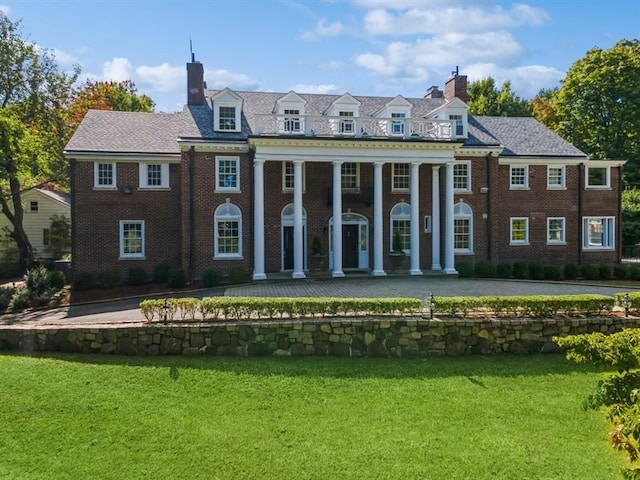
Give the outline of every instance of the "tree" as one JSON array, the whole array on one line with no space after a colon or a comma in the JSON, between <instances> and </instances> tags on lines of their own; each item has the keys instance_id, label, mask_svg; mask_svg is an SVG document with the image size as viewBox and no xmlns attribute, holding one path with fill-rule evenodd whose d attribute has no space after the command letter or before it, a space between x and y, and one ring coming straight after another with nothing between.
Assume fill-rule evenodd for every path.
<instances>
[{"instance_id":1,"label":"tree","mask_svg":"<svg viewBox=\"0 0 640 480\"><path fill-rule=\"evenodd\" d=\"M58 178L65 175L66 167L62 152L68 136L68 126L64 107L68 104L73 85L80 71L76 66L71 73L61 72L52 53L25 40L22 36L19 22L13 23L0 11L0 209L10 222L12 229L10 234L18 249L18 261L23 270L33 265L33 249L23 227L24 213L21 194L23 190L53 176Z\"/></svg>"},{"instance_id":2,"label":"tree","mask_svg":"<svg viewBox=\"0 0 640 480\"><path fill-rule=\"evenodd\" d=\"M89 109L124 111L153 112L155 105L152 99L146 95L139 95L135 83L131 80L127 80L119 82L113 82L95 81L87 80L84 85L75 92L74 97L69 107L70 123L74 129L78 126Z\"/></svg>"},{"instance_id":3,"label":"tree","mask_svg":"<svg viewBox=\"0 0 640 480\"><path fill-rule=\"evenodd\" d=\"M47 251L50 257L54 259L61 259L65 253L69 253L71 249L71 230L70 219L64 215L53 215L50 219L50 231L49 246L47 247Z\"/></svg>"},{"instance_id":4,"label":"tree","mask_svg":"<svg viewBox=\"0 0 640 480\"><path fill-rule=\"evenodd\" d=\"M468 97L469 113L473 115L504 116L532 116L532 111L531 102L522 99L513 92L510 81L504 82L500 90L497 89L495 81L491 76L486 78L470 83L468 89Z\"/></svg>"},{"instance_id":5,"label":"tree","mask_svg":"<svg viewBox=\"0 0 640 480\"><path fill-rule=\"evenodd\" d=\"M640 99L640 43L636 40L621 40L608 50L594 48L588 51L585 57L575 62L569 70L554 103L559 120L557 132L586 153L593 159L623 159L628 160L625 170L624 180L627 186L637 185L640 181Z\"/></svg>"},{"instance_id":6,"label":"tree","mask_svg":"<svg viewBox=\"0 0 640 480\"><path fill-rule=\"evenodd\" d=\"M557 87L552 89L542 89L532 101L532 106L533 116L549 128L553 130L556 130L558 122L558 118L554 103L554 102L559 90Z\"/></svg>"}]
</instances>

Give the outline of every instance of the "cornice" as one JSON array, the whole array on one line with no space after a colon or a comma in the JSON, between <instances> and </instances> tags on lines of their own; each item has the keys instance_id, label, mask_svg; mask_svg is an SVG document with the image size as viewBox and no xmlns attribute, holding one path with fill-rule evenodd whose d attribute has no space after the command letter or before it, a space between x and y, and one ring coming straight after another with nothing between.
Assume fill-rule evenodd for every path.
<instances>
[{"instance_id":1,"label":"cornice","mask_svg":"<svg viewBox=\"0 0 640 480\"><path fill-rule=\"evenodd\" d=\"M442 142L410 141L394 141L372 140L350 139L337 139L299 138L277 138L251 137L248 142L254 150L260 147L302 148L347 149L382 150L399 150L422 151L428 150L453 151L463 146L462 142Z\"/></svg>"},{"instance_id":2,"label":"cornice","mask_svg":"<svg viewBox=\"0 0 640 480\"><path fill-rule=\"evenodd\" d=\"M107 160L110 162L147 162L170 163L180 163L182 156L178 153L139 153L111 152L63 151L64 158L80 161L94 161Z\"/></svg>"},{"instance_id":3,"label":"cornice","mask_svg":"<svg viewBox=\"0 0 640 480\"><path fill-rule=\"evenodd\" d=\"M245 142L221 142L201 140L178 140L178 145L179 143L182 152L186 152L193 147L196 152L224 152L247 153L249 150L249 145Z\"/></svg>"}]
</instances>

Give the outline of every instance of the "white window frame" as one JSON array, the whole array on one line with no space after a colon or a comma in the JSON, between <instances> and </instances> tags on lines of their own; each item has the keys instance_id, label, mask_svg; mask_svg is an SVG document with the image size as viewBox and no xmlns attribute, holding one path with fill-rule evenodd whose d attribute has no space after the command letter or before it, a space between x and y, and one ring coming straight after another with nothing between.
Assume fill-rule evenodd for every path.
<instances>
[{"instance_id":1,"label":"white window frame","mask_svg":"<svg viewBox=\"0 0 640 480\"><path fill-rule=\"evenodd\" d=\"M547 165L547 189L551 190L556 189L566 189L566 166L562 165ZM552 180L556 179L556 176L552 176L552 171L559 170L560 176L560 183L552 183Z\"/></svg>"},{"instance_id":2,"label":"white window frame","mask_svg":"<svg viewBox=\"0 0 640 480\"><path fill-rule=\"evenodd\" d=\"M391 184L391 188L393 192L407 192L410 190L411 178L411 171L410 164L406 163L393 163L392 166ZM396 179L403 179L406 178L406 187L396 187ZM396 168L401 166L406 168L406 175L404 172L400 173L396 172Z\"/></svg>"},{"instance_id":3,"label":"white window frame","mask_svg":"<svg viewBox=\"0 0 640 480\"><path fill-rule=\"evenodd\" d=\"M464 123L464 119L463 115L459 114L449 114L449 120L454 121L454 138L464 137L465 135Z\"/></svg>"},{"instance_id":4,"label":"white window frame","mask_svg":"<svg viewBox=\"0 0 640 480\"><path fill-rule=\"evenodd\" d=\"M510 245L514 245L518 246L523 245L529 245L529 217L510 217ZM524 220L524 239L514 239L514 222L519 222Z\"/></svg>"},{"instance_id":5,"label":"white window frame","mask_svg":"<svg viewBox=\"0 0 640 480\"><path fill-rule=\"evenodd\" d=\"M293 161L282 161L282 191L286 193L291 193L294 189L294 180ZM307 191L306 190L306 170L305 163L303 163L302 168L302 176L303 192ZM291 166L291 172L286 171L288 166ZM289 179L290 181L290 187L289 184Z\"/></svg>"},{"instance_id":6,"label":"white window frame","mask_svg":"<svg viewBox=\"0 0 640 480\"><path fill-rule=\"evenodd\" d=\"M341 187L343 191L354 191L359 190L360 186L360 163L356 162L343 162L341 166ZM349 177L355 176L355 186L342 186L344 182L342 181L345 177L344 169L346 165L355 165L356 170L355 175L349 174Z\"/></svg>"},{"instance_id":7,"label":"white window frame","mask_svg":"<svg viewBox=\"0 0 640 480\"><path fill-rule=\"evenodd\" d=\"M215 112L216 112L215 125L215 130L222 132L240 132L240 120L239 109L238 105L234 104L220 103L221 104L216 103ZM227 116L222 117L222 109L234 109L233 113L233 117ZM226 125L222 123L225 119L229 119L233 118L233 124Z\"/></svg>"},{"instance_id":8,"label":"white window frame","mask_svg":"<svg viewBox=\"0 0 640 480\"><path fill-rule=\"evenodd\" d=\"M30 201L29 204L28 212L33 213L38 213L39 209L39 205L38 201Z\"/></svg>"},{"instance_id":9,"label":"white window frame","mask_svg":"<svg viewBox=\"0 0 640 480\"><path fill-rule=\"evenodd\" d=\"M588 189L611 189L611 170L609 166L588 166L585 170L585 187ZM593 185L589 183L589 174L590 170L605 170L606 177L606 181L604 185Z\"/></svg>"},{"instance_id":10,"label":"white window frame","mask_svg":"<svg viewBox=\"0 0 640 480\"><path fill-rule=\"evenodd\" d=\"M471 184L471 161L456 161L454 165L454 192L459 193L469 193L472 191ZM464 188L456 187L456 180L463 177L460 175L456 175L456 167L461 167L466 165L466 187Z\"/></svg>"},{"instance_id":11,"label":"white window frame","mask_svg":"<svg viewBox=\"0 0 640 480\"><path fill-rule=\"evenodd\" d=\"M583 239L582 244L583 250L615 250L615 217L609 216L584 216L582 223L582 235ZM589 224L593 221L598 221L602 222L602 241L599 243L592 243L589 233Z\"/></svg>"},{"instance_id":12,"label":"white window frame","mask_svg":"<svg viewBox=\"0 0 640 480\"><path fill-rule=\"evenodd\" d=\"M139 164L139 189L169 189L169 163L163 163L143 162ZM159 164L160 168L161 181L160 185L150 185L148 182L148 171L150 166Z\"/></svg>"},{"instance_id":13,"label":"white window frame","mask_svg":"<svg viewBox=\"0 0 640 480\"><path fill-rule=\"evenodd\" d=\"M340 110L338 116L340 117L338 127L338 132L343 135L356 135L355 116L355 112L351 110Z\"/></svg>"},{"instance_id":14,"label":"white window frame","mask_svg":"<svg viewBox=\"0 0 640 480\"><path fill-rule=\"evenodd\" d=\"M392 120L390 126L390 130L389 134L392 136L404 136L405 132L405 120L408 115L404 112L391 112L391 116Z\"/></svg>"},{"instance_id":15,"label":"white window frame","mask_svg":"<svg viewBox=\"0 0 640 480\"><path fill-rule=\"evenodd\" d=\"M510 181L510 189L514 190L523 189L529 189L529 165L510 165L509 171ZM518 174L518 178L523 177L523 183L514 183L514 170L519 169L524 169L523 175Z\"/></svg>"},{"instance_id":16,"label":"white window frame","mask_svg":"<svg viewBox=\"0 0 640 480\"><path fill-rule=\"evenodd\" d=\"M215 156L215 186L214 191L219 192L240 192L240 157L236 156ZM234 162L235 164L235 185L231 186L220 185L220 179L222 178L220 170L221 163L229 161ZM232 175L232 174L223 172L224 175Z\"/></svg>"},{"instance_id":17,"label":"white window frame","mask_svg":"<svg viewBox=\"0 0 640 480\"><path fill-rule=\"evenodd\" d=\"M547 244L552 245L562 245L566 244L566 217L547 217ZM559 239L552 238L551 222L561 222L561 231L560 229L561 238Z\"/></svg>"},{"instance_id":18,"label":"white window frame","mask_svg":"<svg viewBox=\"0 0 640 480\"><path fill-rule=\"evenodd\" d=\"M242 211L238 206L232 203L223 203L217 207L214 213L214 220L213 224L214 232L214 244L213 257L215 258L234 259L242 259ZM220 252L219 222L237 222L237 252ZM224 213L225 208L228 212ZM233 211L236 213L232 213L228 211Z\"/></svg>"},{"instance_id":19,"label":"white window frame","mask_svg":"<svg viewBox=\"0 0 640 480\"><path fill-rule=\"evenodd\" d=\"M424 233L432 233L432 217L429 215L425 216L424 217Z\"/></svg>"},{"instance_id":20,"label":"white window frame","mask_svg":"<svg viewBox=\"0 0 640 480\"><path fill-rule=\"evenodd\" d=\"M145 245L146 241L145 230L145 220L119 220L119 249L120 259L145 259ZM141 225L141 251L133 253L126 252L126 244L124 236L125 232L125 225Z\"/></svg>"},{"instance_id":21,"label":"white window frame","mask_svg":"<svg viewBox=\"0 0 640 480\"><path fill-rule=\"evenodd\" d=\"M303 126L302 120L300 116L300 109L296 108L288 108L284 109L283 128L283 132L288 133L303 133L302 124Z\"/></svg>"},{"instance_id":22,"label":"white window frame","mask_svg":"<svg viewBox=\"0 0 640 480\"><path fill-rule=\"evenodd\" d=\"M473 212L468 204L459 201L454 207L454 254L460 254L465 255L473 254L474 243L473 242ZM455 230L456 222L461 220L467 222L468 226L468 248L455 248L456 240L455 242L456 232Z\"/></svg>"},{"instance_id":23,"label":"white window frame","mask_svg":"<svg viewBox=\"0 0 640 480\"><path fill-rule=\"evenodd\" d=\"M115 190L117 188L116 162L102 162L96 161L98 162L94 162L94 189ZM107 165L111 166L112 183L107 184L99 184L100 177L99 173L100 165Z\"/></svg>"},{"instance_id":24,"label":"white window frame","mask_svg":"<svg viewBox=\"0 0 640 480\"><path fill-rule=\"evenodd\" d=\"M399 202L392 207L390 211L390 230L389 228L390 238L389 248L392 252L393 244L393 239L397 225L395 224L398 222L406 223L408 227L403 235L402 235L404 246L409 248L403 249L403 252L408 255L410 254L411 240L411 221L410 204L405 202Z\"/></svg>"}]
</instances>

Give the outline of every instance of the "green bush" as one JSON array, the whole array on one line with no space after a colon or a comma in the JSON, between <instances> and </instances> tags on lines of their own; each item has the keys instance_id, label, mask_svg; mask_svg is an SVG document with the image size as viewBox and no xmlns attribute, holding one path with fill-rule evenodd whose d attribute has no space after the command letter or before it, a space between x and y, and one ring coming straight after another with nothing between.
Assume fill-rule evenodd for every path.
<instances>
[{"instance_id":1,"label":"green bush","mask_svg":"<svg viewBox=\"0 0 640 480\"><path fill-rule=\"evenodd\" d=\"M475 268L473 264L467 263L461 263L456 265L456 269L458 273L458 277L461 278L470 278L474 276L475 274Z\"/></svg>"},{"instance_id":2,"label":"green bush","mask_svg":"<svg viewBox=\"0 0 640 480\"><path fill-rule=\"evenodd\" d=\"M580 277L586 280L600 280L600 271L598 266L590 264L584 264L580 266Z\"/></svg>"},{"instance_id":3,"label":"green bush","mask_svg":"<svg viewBox=\"0 0 640 480\"><path fill-rule=\"evenodd\" d=\"M483 278L495 278L497 275L497 269L496 265L492 262L487 260L483 260L476 263L475 268L475 272L476 276Z\"/></svg>"},{"instance_id":4,"label":"green bush","mask_svg":"<svg viewBox=\"0 0 640 480\"><path fill-rule=\"evenodd\" d=\"M31 295L40 295L50 290L51 289L50 272L43 266L38 266L28 270L26 277L26 286Z\"/></svg>"},{"instance_id":5,"label":"green bush","mask_svg":"<svg viewBox=\"0 0 640 480\"><path fill-rule=\"evenodd\" d=\"M168 282L168 278L169 272L171 268L169 264L165 263L159 263L154 268L154 281L157 282L164 283Z\"/></svg>"},{"instance_id":6,"label":"green bush","mask_svg":"<svg viewBox=\"0 0 640 480\"><path fill-rule=\"evenodd\" d=\"M510 263L506 264L502 263L497 265L497 277L499 278L508 279L512 277L513 268L511 264Z\"/></svg>"},{"instance_id":7,"label":"green bush","mask_svg":"<svg viewBox=\"0 0 640 480\"><path fill-rule=\"evenodd\" d=\"M66 282L65 280L65 276L63 272L58 270L50 271L50 283L51 287L55 289L56 291L61 289L65 287Z\"/></svg>"},{"instance_id":8,"label":"green bush","mask_svg":"<svg viewBox=\"0 0 640 480\"><path fill-rule=\"evenodd\" d=\"M529 278L535 280L543 280L544 278L545 271L544 270L544 266L538 263L529 263L528 267L529 269Z\"/></svg>"},{"instance_id":9,"label":"green bush","mask_svg":"<svg viewBox=\"0 0 640 480\"><path fill-rule=\"evenodd\" d=\"M544 279L547 280L551 280L555 281L560 280L562 276L562 272L561 267L560 267L556 265L545 265L544 268Z\"/></svg>"},{"instance_id":10,"label":"green bush","mask_svg":"<svg viewBox=\"0 0 640 480\"><path fill-rule=\"evenodd\" d=\"M86 290L91 288L95 286L95 282L93 274L89 272L78 272L75 276L73 283L74 288L78 290Z\"/></svg>"},{"instance_id":11,"label":"green bush","mask_svg":"<svg viewBox=\"0 0 640 480\"><path fill-rule=\"evenodd\" d=\"M115 288L121 284L121 277L120 272L113 270L115 271L110 271L100 272L97 277L97 283L100 288L106 289Z\"/></svg>"},{"instance_id":12,"label":"green bush","mask_svg":"<svg viewBox=\"0 0 640 480\"><path fill-rule=\"evenodd\" d=\"M142 285L146 283L148 279L148 277L145 269L141 267L134 267L129 269L128 274L128 283L132 285Z\"/></svg>"},{"instance_id":13,"label":"green bush","mask_svg":"<svg viewBox=\"0 0 640 480\"><path fill-rule=\"evenodd\" d=\"M12 297L15 289L9 288L0 287L0 313L4 312L9 306Z\"/></svg>"},{"instance_id":14,"label":"green bush","mask_svg":"<svg viewBox=\"0 0 640 480\"><path fill-rule=\"evenodd\" d=\"M629 275L632 280L640 280L640 264L631 264L629 268Z\"/></svg>"},{"instance_id":15,"label":"green bush","mask_svg":"<svg viewBox=\"0 0 640 480\"><path fill-rule=\"evenodd\" d=\"M14 291L9 304L9 310L13 312L19 312L23 310L29 306L30 299L30 295L29 291L27 287L23 285L19 287Z\"/></svg>"},{"instance_id":16,"label":"green bush","mask_svg":"<svg viewBox=\"0 0 640 480\"><path fill-rule=\"evenodd\" d=\"M613 279L613 275L611 266L606 264L603 264L598 267L599 271L599 275L601 279L605 280L609 280Z\"/></svg>"},{"instance_id":17,"label":"green bush","mask_svg":"<svg viewBox=\"0 0 640 480\"><path fill-rule=\"evenodd\" d=\"M615 278L621 280L625 280L629 278L630 276L630 269L629 265L625 264L616 264L613 269L613 274Z\"/></svg>"},{"instance_id":18,"label":"green bush","mask_svg":"<svg viewBox=\"0 0 640 480\"><path fill-rule=\"evenodd\" d=\"M249 276L246 270L240 267L234 267L230 269L228 276L228 282L232 284L236 284L245 283L249 280Z\"/></svg>"},{"instance_id":19,"label":"green bush","mask_svg":"<svg viewBox=\"0 0 640 480\"><path fill-rule=\"evenodd\" d=\"M217 270L212 268L208 268L203 271L202 278L203 285L208 288L217 286L221 283L222 277L221 273Z\"/></svg>"},{"instance_id":20,"label":"green bush","mask_svg":"<svg viewBox=\"0 0 640 480\"><path fill-rule=\"evenodd\" d=\"M187 278L185 272L180 268L173 268L169 270L167 279L169 287L176 288L184 287L187 283Z\"/></svg>"},{"instance_id":21,"label":"green bush","mask_svg":"<svg viewBox=\"0 0 640 480\"><path fill-rule=\"evenodd\" d=\"M519 262L515 262L513 265L513 274L514 278L519 279L528 279L529 277L529 266L527 263Z\"/></svg>"},{"instance_id":22,"label":"green bush","mask_svg":"<svg viewBox=\"0 0 640 480\"><path fill-rule=\"evenodd\" d=\"M568 280L573 280L577 279L580 274L580 268L578 265L571 263L565 265L564 270L564 277Z\"/></svg>"}]
</instances>

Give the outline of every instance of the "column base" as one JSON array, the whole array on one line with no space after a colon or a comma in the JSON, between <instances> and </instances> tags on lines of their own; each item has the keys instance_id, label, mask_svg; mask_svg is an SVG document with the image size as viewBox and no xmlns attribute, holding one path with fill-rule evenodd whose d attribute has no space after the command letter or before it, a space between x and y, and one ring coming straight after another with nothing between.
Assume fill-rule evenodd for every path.
<instances>
[{"instance_id":1,"label":"column base","mask_svg":"<svg viewBox=\"0 0 640 480\"><path fill-rule=\"evenodd\" d=\"M266 274L262 273L254 273L252 277L253 280L266 280L267 278Z\"/></svg>"},{"instance_id":2,"label":"column base","mask_svg":"<svg viewBox=\"0 0 640 480\"><path fill-rule=\"evenodd\" d=\"M345 277L345 275L343 271L332 271L332 277L335 278L341 278Z\"/></svg>"},{"instance_id":3,"label":"column base","mask_svg":"<svg viewBox=\"0 0 640 480\"><path fill-rule=\"evenodd\" d=\"M457 270L454 268L445 268L443 271L443 273L449 275L458 274Z\"/></svg>"},{"instance_id":4,"label":"column base","mask_svg":"<svg viewBox=\"0 0 640 480\"><path fill-rule=\"evenodd\" d=\"M385 276L387 275L385 271L383 270L373 270L372 272L372 276Z\"/></svg>"},{"instance_id":5,"label":"column base","mask_svg":"<svg viewBox=\"0 0 640 480\"><path fill-rule=\"evenodd\" d=\"M423 275L423 272L419 269L413 269L409 271L410 275Z\"/></svg>"},{"instance_id":6,"label":"column base","mask_svg":"<svg viewBox=\"0 0 640 480\"><path fill-rule=\"evenodd\" d=\"M439 271L443 269L442 268L440 264L433 264L431 268L431 270L435 271Z\"/></svg>"},{"instance_id":7,"label":"column base","mask_svg":"<svg viewBox=\"0 0 640 480\"><path fill-rule=\"evenodd\" d=\"M292 278L297 279L307 278L304 272L293 272L292 274Z\"/></svg>"}]
</instances>

